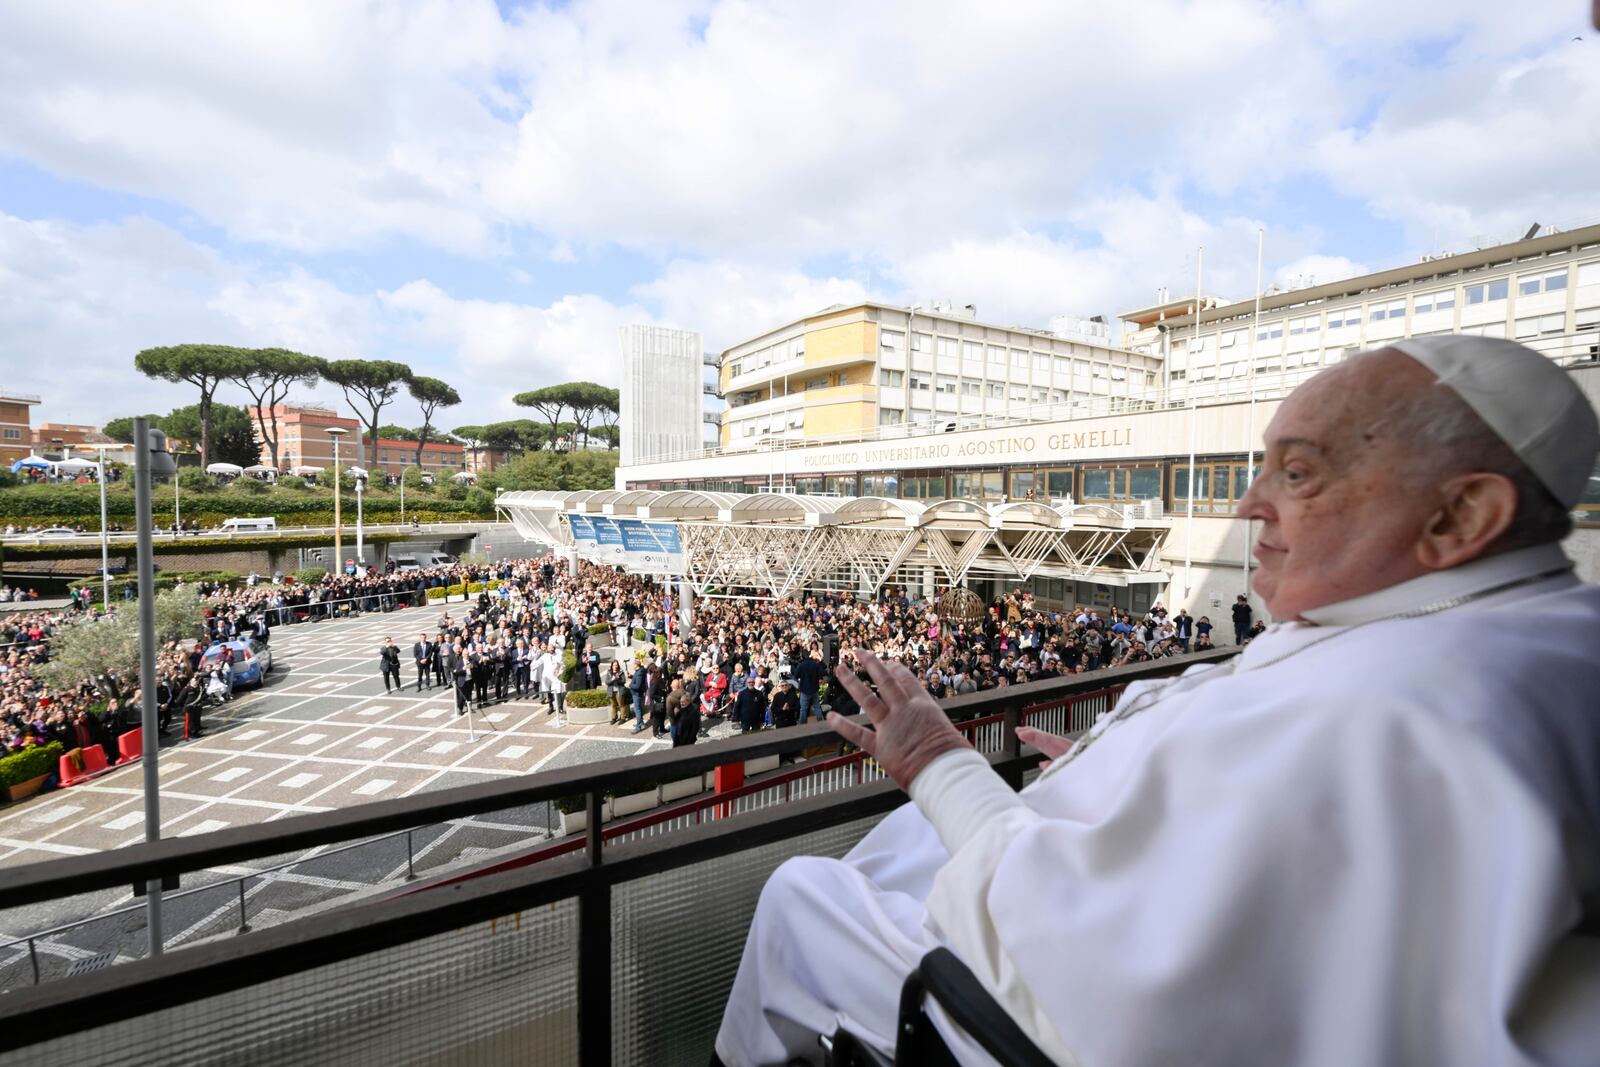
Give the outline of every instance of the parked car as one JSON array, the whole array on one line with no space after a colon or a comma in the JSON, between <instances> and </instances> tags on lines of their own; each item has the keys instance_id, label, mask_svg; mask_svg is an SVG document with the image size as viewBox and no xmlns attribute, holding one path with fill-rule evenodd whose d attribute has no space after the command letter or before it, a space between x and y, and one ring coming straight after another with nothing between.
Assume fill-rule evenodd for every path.
<instances>
[{"instance_id":1,"label":"parked car","mask_svg":"<svg viewBox=\"0 0 1600 1067\"><path fill-rule=\"evenodd\" d=\"M270 531L276 530L276 517L232 517L225 520L216 528L220 531L225 532Z\"/></svg>"},{"instance_id":2,"label":"parked car","mask_svg":"<svg viewBox=\"0 0 1600 1067\"><path fill-rule=\"evenodd\" d=\"M224 645L233 650L234 686L262 684L272 665L271 651L268 647L252 638L215 643L206 652L202 660L202 668L208 668L221 658Z\"/></svg>"},{"instance_id":3,"label":"parked car","mask_svg":"<svg viewBox=\"0 0 1600 1067\"><path fill-rule=\"evenodd\" d=\"M52 527L39 530L35 535L38 538L70 538L78 536L77 531L66 527Z\"/></svg>"}]
</instances>

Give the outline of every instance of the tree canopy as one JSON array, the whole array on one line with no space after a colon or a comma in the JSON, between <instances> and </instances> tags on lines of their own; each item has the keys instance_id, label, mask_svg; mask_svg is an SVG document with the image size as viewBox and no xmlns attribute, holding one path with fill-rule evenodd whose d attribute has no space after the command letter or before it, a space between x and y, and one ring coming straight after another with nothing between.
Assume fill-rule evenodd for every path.
<instances>
[{"instance_id":1,"label":"tree canopy","mask_svg":"<svg viewBox=\"0 0 1600 1067\"><path fill-rule=\"evenodd\" d=\"M260 457L253 421L244 408L224 403L213 403L211 410L212 457L208 462L225 462L247 467L257 463ZM201 431L201 417L199 404L176 409L152 422L153 427L163 430L171 441L195 442Z\"/></svg>"},{"instance_id":2,"label":"tree canopy","mask_svg":"<svg viewBox=\"0 0 1600 1067\"><path fill-rule=\"evenodd\" d=\"M328 362L320 375L325 379L341 387L348 403L367 428L369 443L368 470L379 470L377 436L381 411L392 401L402 385L410 382L413 374L408 366L397 362L382 360L347 359Z\"/></svg>"},{"instance_id":3,"label":"tree canopy","mask_svg":"<svg viewBox=\"0 0 1600 1067\"><path fill-rule=\"evenodd\" d=\"M384 424L378 428L378 437L383 440L393 440L413 442L418 440L418 431L395 424ZM365 443L368 439L364 433L363 438Z\"/></svg>"},{"instance_id":4,"label":"tree canopy","mask_svg":"<svg viewBox=\"0 0 1600 1067\"><path fill-rule=\"evenodd\" d=\"M248 369L250 356L245 350L226 346L203 344L184 344L145 349L134 356L135 368L147 376L174 382L187 382L200 390L198 441L202 464L211 463L211 409L215 390L224 381L235 380Z\"/></svg>"},{"instance_id":5,"label":"tree canopy","mask_svg":"<svg viewBox=\"0 0 1600 1067\"><path fill-rule=\"evenodd\" d=\"M277 420L272 415L272 409L284 401L290 389L297 384L311 384L319 378L326 365L323 359L280 348L263 348L246 353L241 365L230 378L247 392L254 402L256 424L272 466L280 466L279 436Z\"/></svg>"},{"instance_id":6,"label":"tree canopy","mask_svg":"<svg viewBox=\"0 0 1600 1067\"><path fill-rule=\"evenodd\" d=\"M423 414L423 424L413 439L417 440L416 464L421 467L424 448L432 436L434 428L432 422L436 413L440 408L458 405L461 399L455 388L440 379L424 376L413 376L408 383L408 390L413 399L417 401Z\"/></svg>"}]
</instances>

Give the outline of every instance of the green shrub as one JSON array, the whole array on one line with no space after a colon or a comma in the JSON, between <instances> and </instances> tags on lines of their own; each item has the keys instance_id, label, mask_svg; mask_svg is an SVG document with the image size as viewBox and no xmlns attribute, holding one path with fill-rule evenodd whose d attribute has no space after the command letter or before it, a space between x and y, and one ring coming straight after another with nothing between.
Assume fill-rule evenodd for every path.
<instances>
[{"instance_id":1,"label":"green shrub","mask_svg":"<svg viewBox=\"0 0 1600 1067\"><path fill-rule=\"evenodd\" d=\"M42 746L35 746L4 757L0 759L0 787L9 787L55 771L58 767L63 748L59 742L52 742Z\"/></svg>"},{"instance_id":2,"label":"green shrub","mask_svg":"<svg viewBox=\"0 0 1600 1067\"><path fill-rule=\"evenodd\" d=\"M466 587L462 584L459 583L447 586L447 595L452 596L458 596L466 594Z\"/></svg>"},{"instance_id":3,"label":"green shrub","mask_svg":"<svg viewBox=\"0 0 1600 1067\"><path fill-rule=\"evenodd\" d=\"M564 814L574 814L585 811L586 806L586 797L582 794L559 797L554 803L557 810Z\"/></svg>"},{"instance_id":4,"label":"green shrub","mask_svg":"<svg viewBox=\"0 0 1600 1067\"><path fill-rule=\"evenodd\" d=\"M604 622L590 624L588 628L588 634L593 635L607 634L610 630L610 624Z\"/></svg>"},{"instance_id":5,"label":"green shrub","mask_svg":"<svg viewBox=\"0 0 1600 1067\"><path fill-rule=\"evenodd\" d=\"M468 582L466 586L466 592L471 596L484 591L486 585L482 582Z\"/></svg>"},{"instance_id":6,"label":"green shrub","mask_svg":"<svg viewBox=\"0 0 1600 1067\"><path fill-rule=\"evenodd\" d=\"M233 483L233 488L237 491L256 496L265 495L271 491L267 483L251 477L242 477Z\"/></svg>"},{"instance_id":7,"label":"green shrub","mask_svg":"<svg viewBox=\"0 0 1600 1067\"><path fill-rule=\"evenodd\" d=\"M491 591L495 591L499 589L502 583L500 579L490 579L485 584L487 590Z\"/></svg>"},{"instance_id":8,"label":"green shrub","mask_svg":"<svg viewBox=\"0 0 1600 1067\"><path fill-rule=\"evenodd\" d=\"M639 642L646 642L650 639L647 633L642 627L634 627L632 631L632 639Z\"/></svg>"},{"instance_id":9,"label":"green shrub","mask_svg":"<svg viewBox=\"0 0 1600 1067\"><path fill-rule=\"evenodd\" d=\"M566 694L566 703L569 707L588 708L596 708L609 706L610 702L609 695L604 688L572 690Z\"/></svg>"},{"instance_id":10,"label":"green shrub","mask_svg":"<svg viewBox=\"0 0 1600 1067\"><path fill-rule=\"evenodd\" d=\"M318 567L308 567L294 572L293 576L298 584L314 585L319 583L327 577L328 572L326 568Z\"/></svg>"},{"instance_id":11,"label":"green shrub","mask_svg":"<svg viewBox=\"0 0 1600 1067\"><path fill-rule=\"evenodd\" d=\"M281 491L302 491L308 489L308 484L303 477L296 475L284 475L279 477L276 483L276 488Z\"/></svg>"},{"instance_id":12,"label":"green shrub","mask_svg":"<svg viewBox=\"0 0 1600 1067\"><path fill-rule=\"evenodd\" d=\"M431 587L426 590L426 597L428 601L432 601L443 600L447 594L445 587Z\"/></svg>"},{"instance_id":13,"label":"green shrub","mask_svg":"<svg viewBox=\"0 0 1600 1067\"><path fill-rule=\"evenodd\" d=\"M577 668L577 659L573 652L563 650L563 657L562 681L564 685L569 685Z\"/></svg>"}]
</instances>

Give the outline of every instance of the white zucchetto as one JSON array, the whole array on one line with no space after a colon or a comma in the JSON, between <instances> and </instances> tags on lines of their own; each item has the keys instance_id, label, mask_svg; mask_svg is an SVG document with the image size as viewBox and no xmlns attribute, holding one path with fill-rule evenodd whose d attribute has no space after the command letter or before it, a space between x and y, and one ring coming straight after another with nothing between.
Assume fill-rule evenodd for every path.
<instances>
[{"instance_id":1,"label":"white zucchetto","mask_svg":"<svg viewBox=\"0 0 1600 1067\"><path fill-rule=\"evenodd\" d=\"M1561 504L1572 510L1581 499L1600 453L1600 422L1593 407L1570 375L1546 355L1510 340L1456 335L1440 335L1392 341L1382 346L1399 350L1436 374L1440 383L1449 387L1502 439Z\"/></svg>"}]
</instances>

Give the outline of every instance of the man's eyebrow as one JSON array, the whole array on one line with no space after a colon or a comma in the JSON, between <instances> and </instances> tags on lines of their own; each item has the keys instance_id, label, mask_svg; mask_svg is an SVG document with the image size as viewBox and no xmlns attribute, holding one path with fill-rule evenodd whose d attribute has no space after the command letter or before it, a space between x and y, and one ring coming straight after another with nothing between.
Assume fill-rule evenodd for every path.
<instances>
[{"instance_id":1,"label":"man's eyebrow","mask_svg":"<svg viewBox=\"0 0 1600 1067\"><path fill-rule=\"evenodd\" d=\"M1281 449L1285 449L1297 445L1309 448L1320 453L1326 453L1326 447L1321 443L1312 439L1303 437L1282 437L1266 442L1271 446Z\"/></svg>"}]
</instances>

